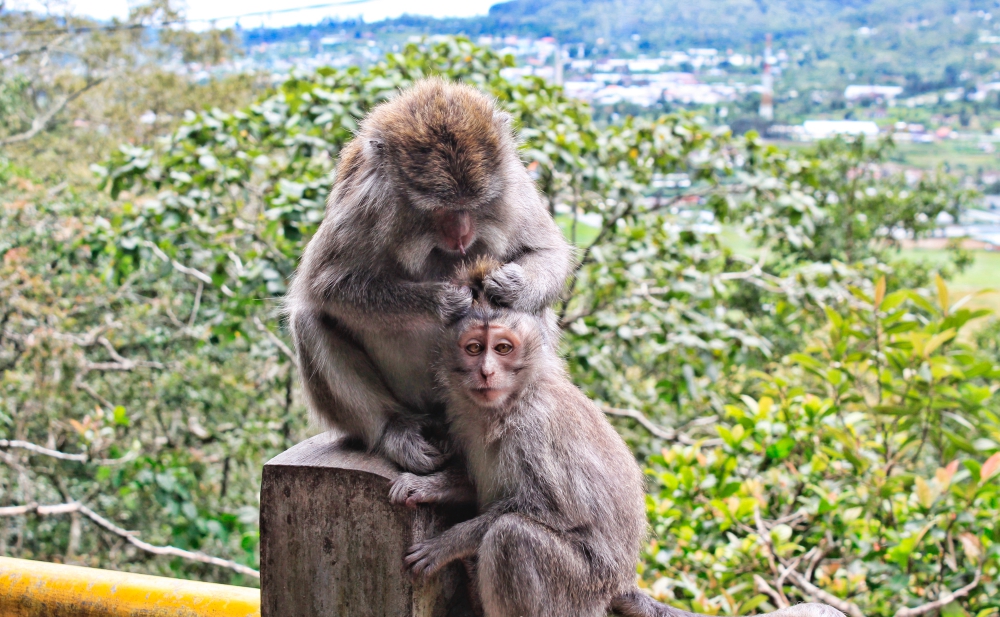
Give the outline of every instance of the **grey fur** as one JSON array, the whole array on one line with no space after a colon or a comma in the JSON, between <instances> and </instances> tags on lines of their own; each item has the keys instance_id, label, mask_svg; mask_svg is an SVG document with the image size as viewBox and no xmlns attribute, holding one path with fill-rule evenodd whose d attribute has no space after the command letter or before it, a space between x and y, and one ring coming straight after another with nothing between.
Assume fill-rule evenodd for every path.
<instances>
[{"instance_id":1,"label":"grey fur","mask_svg":"<svg viewBox=\"0 0 1000 617\"><path fill-rule=\"evenodd\" d=\"M431 575L452 560L473 558L477 564L476 583L486 617L599 617L611 610L628 617L702 617L657 602L637 589L635 565L647 530L644 477L633 455L601 411L568 380L546 315L525 314L476 305L467 317L450 329L444 338L437 378L446 392L450 432L466 464L472 487L465 487L456 476L461 467L430 476L403 475L393 485L390 496L395 503L459 502L470 497L474 487L479 515L411 548L405 561L415 575ZM462 362L459 343L465 331L484 323L504 325L519 337L522 355L514 359L499 384L509 385L512 395L496 404L483 404L469 393L482 384ZM770 617L845 617L837 610L824 605L805 604L775 612Z\"/></svg>"},{"instance_id":2,"label":"grey fur","mask_svg":"<svg viewBox=\"0 0 1000 617\"><path fill-rule=\"evenodd\" d=\"M460 263L486 255L506 264L518 264L518 285L503 284L505 302L536 312L550 306L560 295L570 268L570 249L544 205L518 154L507 116L485 96L468 87L428 79L374 110L363 123L355 139L343 149L323 222L306 249L285 301L307 401L314 416L328 426L344 432L408 470L425 473L440 467L446 457L420 433L443 402L435 391L432 364L442 325L460 317L471 305L470 291L449 281ZM436 212L468 212L476 227L465 256L442 249L433 217ZM439 134L449 136L451 140L426 141Z\"/></svg>"}]
</instances>

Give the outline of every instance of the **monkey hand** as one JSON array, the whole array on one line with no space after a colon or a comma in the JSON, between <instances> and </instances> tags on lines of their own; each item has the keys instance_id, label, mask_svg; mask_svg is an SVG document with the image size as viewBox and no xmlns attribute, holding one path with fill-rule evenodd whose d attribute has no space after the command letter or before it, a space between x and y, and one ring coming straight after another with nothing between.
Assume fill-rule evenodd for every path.
<instances>
[{"instance_id":1,"label":"monkey hand","mask_svg":"<svg viewBox=\"0 0 1000 617\"><path fill-rule=\"evenodd\" d=\"M403 505L409 508L415 508L419 504L438 502L438 491L434 490L432 476L420 476L409 473L403 473L394 480L390 488L390 500L392 504Z\"/></svg>"},{"instance_id":2,"label":"monkey hand","mask_svg":"<svg viewBox=\"0 0 1000 617\"><path fill-rule=\"evenodd\" d=\"M471 307L473 298L471 289L466 286L459 286L448 283L443 284L438 296L438 304L440 317L447 324L453 323L465 315Z\"/></svg>"},{"instance_id":3,"label":"monkey hand","mask_svg":"<svg viewBox=\"0 0 1000 617\"><path fill-rule=\"evenodd\" d=\"M512 262L506 264L490 273L484 281L484 291L491 301L501 306L513 308L518 308L527 284L527 278L523 269L519 264Z\"/></svg>"},{"instance_id":4,"label":"monkey hand","mask_svg":"<svg viewBox=\"0 0 1000 617\"><path fill-rule=\"evenodd\" d=\"M405 565L413 577L424 577L434 575L455 558L448 549L446 542L442 540L441 536L414 544L408 550L404 560Z\"/></svg>"}]
</instances>

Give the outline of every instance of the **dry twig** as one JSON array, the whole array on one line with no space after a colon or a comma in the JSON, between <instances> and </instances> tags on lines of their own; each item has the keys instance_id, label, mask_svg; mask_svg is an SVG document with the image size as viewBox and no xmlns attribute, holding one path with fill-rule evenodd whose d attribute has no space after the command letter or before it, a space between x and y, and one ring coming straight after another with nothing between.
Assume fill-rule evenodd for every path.
<instances>
[{"instance_id":1,"label":"dry twig","mask_svg":"<svg viewBox=\"0 0 1000 617\"><path fill-rule=\"evenodd\" d=\"M894 617L916 617L939 609L955 600L966 596L979 585L982 572L981 564L976 570L973 580L968 584L954 591L945 592L939 596L937 600L912 608L905 607L897 611Z\"/></svg>"},{"instance_id":2,"label":"dry twig","mask_svg":"<svg viewBox=\"0 0 1000 617\"><path fill-rule=\"evenodd\" d=\"M631 409L614 408L605 406L601 410L606 414L614 416L631 418L635 420L655 437L668 441L680 443L686 445L700 445L704 447L712 447L723 444L722 440L717 438L703 439L696 439L688 435L674 430L661 427L657 425L641 412Z\"/></svg>"},{"instance_id":3,"label":"dry twig","mask_svg":"<svg viewBox=\"0 0 1000 617\"><path fill-rule=\"evenodd\" d=\"M0 447L9 448L17 448L58 459L85 462L89 459L87 453L70 454L47 448L29 442L18 440L14 440L0 439Z\"/></svg>"},{"instance_id":4,"label":"dry twig","mask_svg":"<svg viewBox=\"0 0 1000 617\"><path fill-rule=\"evenodd\" d=\"M253 321L258 330L264 334L292 363L298 369L298 361L296 356L292 349L266 326L258 316L254 316Z\"/></svg>"},{"instance_id":5,"label":"dry twig","mask_svg":"<svg viewBox=\"0 0 1000 617\"><path fill-rule=\"evenodd\" d=\"M23 132L0 139L0 147L29 140L48 128L54 121L56 116L71 102L90 89L103 82L103 79L95 79L68 95L61 96L43 113L33 119L31 128Z\"/></svg>"},{"instance_id":6,"label":"dry twig","mask_svg":"<svg viewBox=\"0 0 1000 617\"><path fill-rule=\"evenodd\" d=\"M778 609L785 608L790 605L787 600L767 583L764 578L758 574L754 574L753 579L758 590L768 596Z\"/></svg>"},{"instance_id":7,"label":"dry twig","mask_svg":"<svg viewBox=\"0 0 1000 617\"><path fill-rule=\"evenodd\" d=\"M79 502L71 502L60 504L46 505L30 504L0 508L0 516L16 516L28 514L33 512L41 516L80 513L107 531L123 539L141 550L157 555L173 556L188 560L227 568L242 574L256 578L260 577L259 571L233 561L211 556L201 552L186 550L171 546L160 546L151 544L138 539L135 533L118 526Z\"/></svg>"}]
</instances>

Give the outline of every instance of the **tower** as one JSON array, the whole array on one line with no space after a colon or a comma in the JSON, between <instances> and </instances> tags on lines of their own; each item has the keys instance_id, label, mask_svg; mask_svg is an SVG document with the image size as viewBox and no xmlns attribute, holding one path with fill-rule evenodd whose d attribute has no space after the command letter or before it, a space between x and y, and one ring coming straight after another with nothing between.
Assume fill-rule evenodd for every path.
<instances>
[{"instance_id":1,"label":"tower","mask_svg":"<svg viewBox=\"0 0 1000 617\"><path fill-rule=\"evenodd\" d=\"M763 61L763 68L761 84L761 99L759 112L760 117L768 121L773 120L774 113L773 102L773 76L771 72L771 62L773 58L772 47L772 35L767 33Z\"/></svg>"}]
</instances>

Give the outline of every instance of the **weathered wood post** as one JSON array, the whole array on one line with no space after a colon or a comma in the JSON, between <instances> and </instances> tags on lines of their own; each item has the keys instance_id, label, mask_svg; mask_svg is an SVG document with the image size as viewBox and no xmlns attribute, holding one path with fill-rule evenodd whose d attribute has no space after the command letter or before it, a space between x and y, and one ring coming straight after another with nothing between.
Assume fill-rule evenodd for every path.
<instances>
[{"instance_id":1,"label":"weathered wood post","mask_svg":"<svg viewBox=\"0 0 1000 617\"><path fill-rule=\"evenodd\" d=\"M325 433L300 443L268 462L264 467L261 496L261 617L472 617L464 568L458 563L426 582L412 582L402 568L404 552L413 542L436 534L457 520L457 515L422 506L415 511L388 503L389 482L399 473L388 461L347 447L334 433Z\"/></svg>"}]
</instances>

